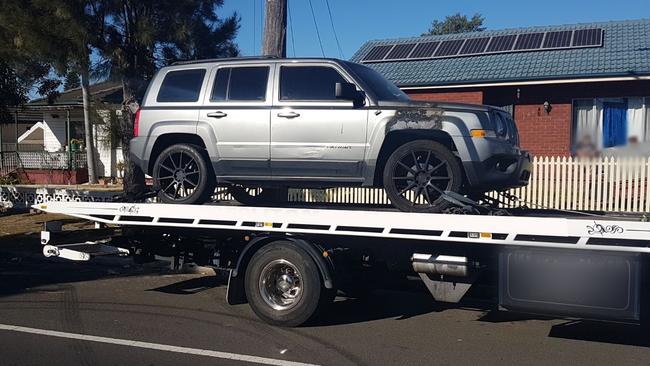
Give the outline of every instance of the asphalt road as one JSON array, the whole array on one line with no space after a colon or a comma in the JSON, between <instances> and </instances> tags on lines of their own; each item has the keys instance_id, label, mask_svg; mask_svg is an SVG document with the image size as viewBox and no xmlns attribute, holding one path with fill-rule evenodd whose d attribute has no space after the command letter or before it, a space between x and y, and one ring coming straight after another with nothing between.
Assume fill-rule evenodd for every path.
<instances>
[{"instance_id":1,"label":"asphalt road","mask_svg":"<svg viewBox=\"0 0 650 366\"><path fill-rule=\"evenodd\" d=\"M125 260L104 259L93 263L74 263L44 260L35 255L0 252L0 365L250 365L258 363L289 365L288 360L302 364L335 365L502 365L507 364L638 365L650 363L650 336L637 326L529 317L495 311L485 307L443 307L436 305L426 293L378 292L366 300L338 299L329 314L314 325L292 329L273 327L259 321L247 305L230 306L225 303L225 286L220 278L203 275L169 274L160 266L136 266Z\"/></svg>"}]
</instances>

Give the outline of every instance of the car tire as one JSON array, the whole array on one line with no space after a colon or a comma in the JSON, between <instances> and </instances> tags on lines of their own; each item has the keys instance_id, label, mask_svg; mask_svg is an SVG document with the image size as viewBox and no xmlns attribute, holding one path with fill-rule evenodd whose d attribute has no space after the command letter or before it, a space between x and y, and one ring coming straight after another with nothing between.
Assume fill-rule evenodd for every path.
<instances>
[{"instance_id":1,"label":"car tire","mask_svg":"<svg viewBox=\"0 0 650 366\"><path fill-rule=\"evenodd\" d=\"M433 213L440 212L451 205L443 198L441 192L448 191L459 192L462 185L462 169L455 155L445 146L437 142L429 140L416 140L404 144L396 149L390 156L386 162L383 174L383 184L387 195L393 205L401 211Z\"/></svg>"},{"instance_id":2,"label":"car tire","mask_svg":"<svg viewBox=\"0 0 650 366\"><path fill-rule=\"evenodd\" d=\"M264 188L245 187L240 185L234 185L228 188L228 191L235 200L244 205L253 206L271 206L283 204L287 202L288 188L284 187Z\"/></svg>"},{"instance_id":3,"label":"car tire","mask_svg":"<svg viewBox=\"0 0 650 366\"><path fill-rule=\"evenodd\" d=\"M202 204L209 200L215 190L215 177L212 169L208 162L207 152L199 146L187 144L176 144L168 147L159 154L153 166L154 189L158 191L158 198L162 203L183 204Z\"/></svg>"},{"instance_id":4,"label":"car tire","mask_svg":"<svg viewBox=\"0 0 650 366\"><path fill-rule=\"evenodd\" d=\"M266 245L255 252L247 266L245 274L245 290L249 304L258 317L270 324L279 326L292 327L298 326L314 318L333 302L335 291L325 288L317 265L312 257L302 248L290 241L281 240Z\"/></svg>"}]
</instances>

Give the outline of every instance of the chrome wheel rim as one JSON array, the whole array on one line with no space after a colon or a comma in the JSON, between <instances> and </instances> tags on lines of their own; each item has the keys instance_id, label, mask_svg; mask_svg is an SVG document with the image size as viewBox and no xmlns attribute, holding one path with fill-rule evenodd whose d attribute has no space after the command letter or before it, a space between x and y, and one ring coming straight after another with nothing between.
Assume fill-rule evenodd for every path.
<instances>
[{"instance_id":1,"label":"chrome wheel rim","mask_svg":"<svg viewBox=\"0 0 650 366\"><path fill-rule=\"evenodd\" d=\"M303 284L301 274L295 265L288 261L283 259L278 259L269 263L262 269L259 281L259 286L260 294L266 304L275 310L287 310L292 308L298 304L302 296Z\"/></svg>"},{"instance_id":2,"label":"chrome wheel rim","mask_svg":"<svg viewBox=\"0 0 650 366\"><path fill-rule=\"evenodd\" d=\"M436 156L432 151L422 150L414 150L403 155L396 163L393 171L392 180L398 193L398 197L407 201L414 207L420 206L432 206L441 196L445 191L451 189L453 182L453 177L451 167L447 161Z\"/></svg>"},{"instance_id":3,"label":"chrome wheel rim","mask_svg":"<svg viewBox=\"0 0 650 366\"><path fill-rule=\"evenodd\" d=\"M157 182L158 186L163 194L167 197L173 200L183 199L191 196L198 187L201 177L201 173L198 165L195 159L191 156L183 151L169 153L159 166Z\"/></svg>"}]
</instances>

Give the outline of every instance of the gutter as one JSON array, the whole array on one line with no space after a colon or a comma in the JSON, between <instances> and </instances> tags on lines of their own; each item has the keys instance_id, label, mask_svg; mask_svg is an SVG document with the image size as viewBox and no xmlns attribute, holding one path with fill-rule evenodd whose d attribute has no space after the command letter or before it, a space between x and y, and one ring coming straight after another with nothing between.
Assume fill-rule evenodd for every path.
<instances>
[{"instance_id":1,"label":"gutter","mask_svg":"<svg viewBox=\"0 0 650 366\"><path fill-rule=\"evenodd\" d=\"M645 80L650 80L650 75L644 76L625 76L611 77L589 78L556 79L529 81L517 81L491 82L467 84L432 85L428 86L400 86L400 89L405 90L422 90L439 89L462 88L485 87L516 86L537 85L560 84L585 83L598 82L638 81Z\"/></svg>"}]
</instances>

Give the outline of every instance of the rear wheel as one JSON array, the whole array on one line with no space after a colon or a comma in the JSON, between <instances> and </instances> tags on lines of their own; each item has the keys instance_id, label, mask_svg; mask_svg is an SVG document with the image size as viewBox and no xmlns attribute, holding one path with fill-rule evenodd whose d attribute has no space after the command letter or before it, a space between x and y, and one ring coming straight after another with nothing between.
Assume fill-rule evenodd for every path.
<instances>
[{"instance_id":1,"label":"rear wheel","mask_svg":"<svg viewBox=\"0 0 650 366\"><path fill-rule=\"evenodd\" d=\"M277 241L261 248L253 255L246 269L245 282L246 296L253 311L263 320L270 324L282 326L297 326L304 323L314 316L324 307L333 301L333 291L326 289L323 285L320 273L314 260L306 251L290 241Z\"/></svg>"},{"instance_id":2,"label":"rear wheel","mask_svg":"<svg viewBox=\"0 0 650 366\"><path fill-rule=\"evenodd\" d=\"M238 185L229 186L228 192L232 195L234 199L243 204L252 206L275 205L281 204L287 202L288 188L284 187L276 188L269 188L249 187Z\"/></svg>"},{"instance_id":3,"label":"rear wheel","mask_svg":"<svg viewBox=\"0 0 650 366\"><path fill-rule=\"evenodd\" d=\"M198 146L182 144L176 144L167 148L160 153L153 166L154 187L158 192L158 198L164 203L195 204L201 204L207 201L214 192L215 178L211 168L207 162L205 151Z\"/></svg>"},{"instance_id":4,"label":"rear wheel","mask_svg":"<svg viewBox=\"0 0 650 366\"><path fill-rule=\"evenodd\" d=\"M428 140L415 140L401 146L392 153L386 163L383 175L383 184L389 199L399 210L409 212L439 212L450 205L442 196L444 191L459 192L462 182L462 171L459 163L454 155L442 144Z\"/></svg>"}]
</instances>

